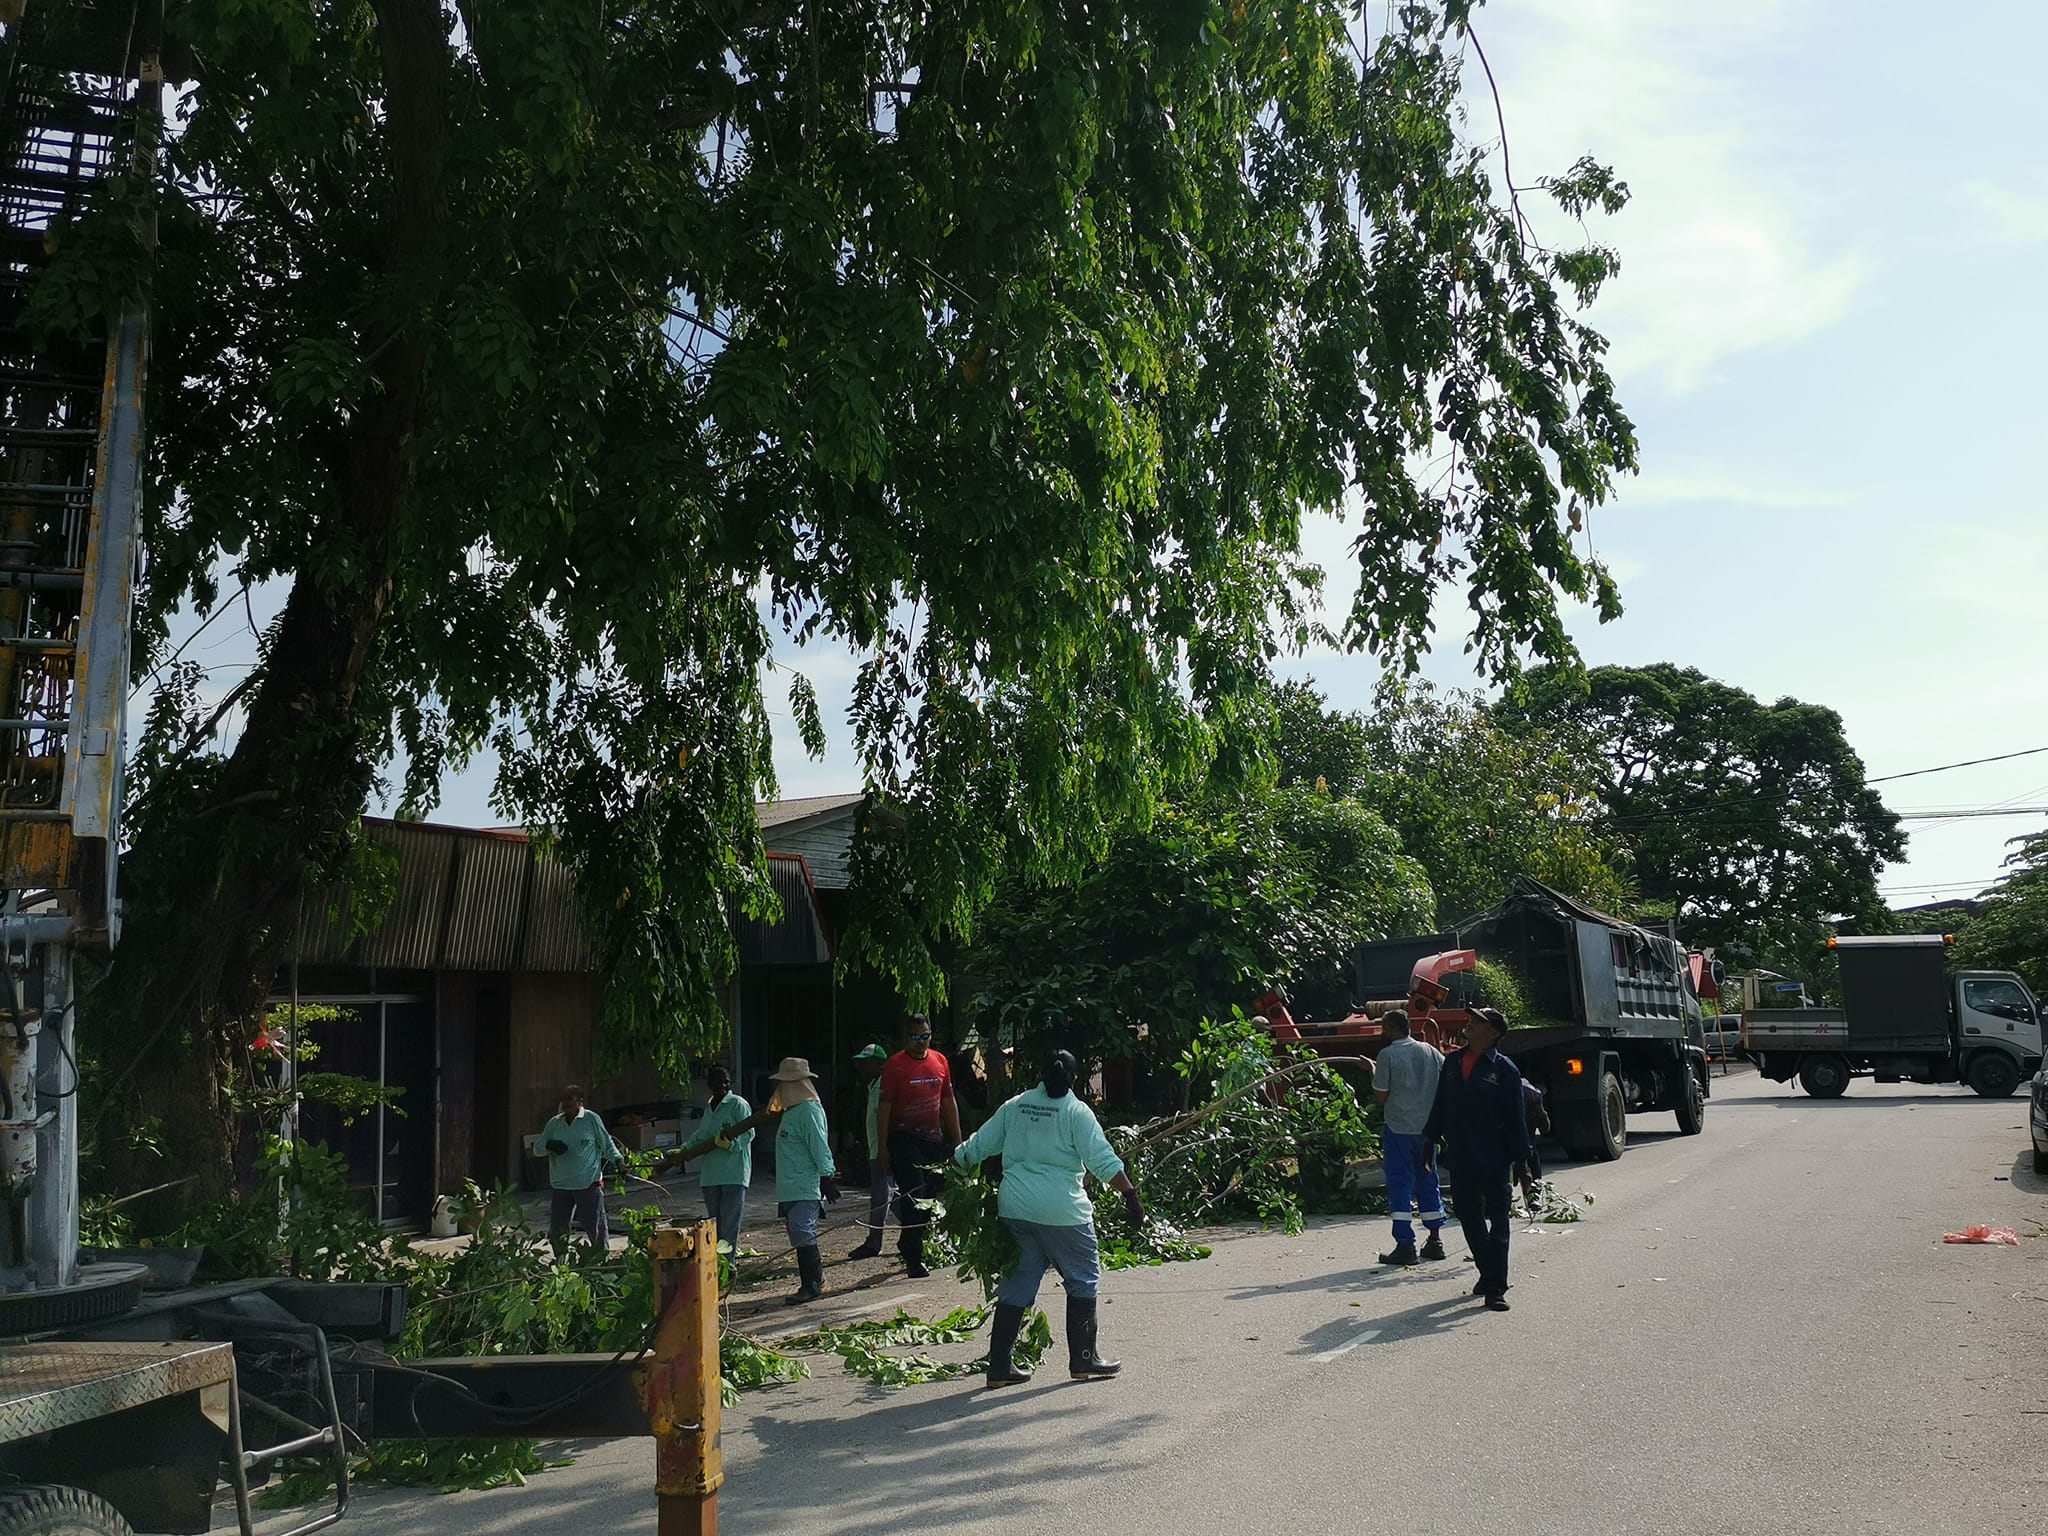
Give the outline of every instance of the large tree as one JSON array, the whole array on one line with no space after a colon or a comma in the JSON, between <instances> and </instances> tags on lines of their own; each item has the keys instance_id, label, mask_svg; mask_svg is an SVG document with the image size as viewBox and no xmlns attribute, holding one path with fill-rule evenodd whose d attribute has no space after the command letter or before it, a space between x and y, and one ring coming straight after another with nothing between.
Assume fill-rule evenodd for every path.
<instances>
[{"instance_id":1,"label":"large tree","mask_svg":"<svg viewBox=\"0 0 2048 1536\"><path fill-rule=\"evenodd\" d=\"M107 1045L135 1062L174 1042L199 1069L173 1101L202 1112L286 941L295 895L352 867L365 799L389 775L412 813L432 808L445 771L494 744L504 813L553 832L575 869L605 977L606 1040L670 1066L717 1035L732 908L770 904L751 802L771 789L771 699L781 696L814 751L824 727L802 676L774 677L787 640L851 648L863 661L850 725L866 778L903 812L866 864L877 922L851 946L924 991L938 984L925 940L969 927L1005 865L1072 875L1178 783L1239 771L1236 730L1277 643L1308 625L1303 519L1352 509L1361 582L1342 635L1398 663L1415 657L1438 588L1467 583L1482 661L1566 651L1556 593L1614 598L1572 532L1636 452L1593 335L1571 313L1614 268L1608 251L1542 249L1460 128L1468 0L1404 4L1387 32L1340 3L976 0L935 8L883 0L621 0L600 8L522 0L173 0L168 26L192 70L159 162L160 249L138 259L137 186L123 179L62 245L33 317L51 331L89 331L153 265L149 549L138 658L167 682L134 771L131 919L114 978L133 1028ZM166 651L167 618L182 604L231 612L258 581L288 594L230 708ZM1620 184L1583 161L1549 186L1571 212L1620 206Z\"/></svg>"},{"instance_id":2,"label":"large tree","mask_svg":"<svg viewBox=\"0 0 2048 1536\"><path fill-rule=\"evenodd\" d=\"M1434 905L1427 881L1387 825L1363 805L1316 788L1251 788L1164 809L1148 827L1119 833L1104 858L1072 884L1017 880L1000 892L965 960L972 1010L983 1027L1025 1050L1027 1061L1053 1043L1111 1057L1140 1052L1152 1060L1173 1060L1205 1020L1228 1018L1233 1007L1247 1009L1269 983L1287 988L1302 1018L1345 1012L1352 996L1350 954L1362 941L1425 928Z\"/></svg>"},{"instance_id":3,"label":"large tree","mask_svg":"<svg viewBox=\"0 0 2048 1536\"><path fill-rule=\"evenodd\" d=\"M1605 824L1597 792L1600 777L1575 738L1545 729L1508 730L1492 718L1480 698L1415 683L1388 690L1370 715L1330 709L1310 685L1291 684L1276 692L1281 782L1323 783L1369 807L1398 833L1404 851L1420 863L1437 897L1433 920L1448 925L1502 900L1519 876L1532 876L1585 901L1619 910L1629 902L1627 849Z\"/></svg>"},{"instance_id":4,"label":"large tree","mask_svg":"<svg viewBox=\"0 0 2048 1536\"><path fill-rule=\"evenodd\" d=\"M1513 684L1496 712L1504 724L1580 733L1600 771L1599 790L1611 827L1632 851L1634 876L1644 897L1674 914L1689 942L1734 946L1751 957L1803 968L1815 958L1836 917L1884 920L1876 879L1886 863L1904 857L1899 820L1865 782L1865 769L1834 710L1786 697L1768 705L1747 692L1669 663L1646 667L1538 668Z\"/></svg>"}]
</instances>

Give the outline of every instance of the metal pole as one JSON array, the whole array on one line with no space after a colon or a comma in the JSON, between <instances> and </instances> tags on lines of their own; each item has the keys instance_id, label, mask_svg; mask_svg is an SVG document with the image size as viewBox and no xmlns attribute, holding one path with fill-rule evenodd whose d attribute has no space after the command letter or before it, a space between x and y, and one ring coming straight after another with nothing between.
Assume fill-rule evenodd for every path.
<instances>
[{"instance_id":1,"label":"metal pole","mask_svg":"<svg viewBox=\"0 0 2048 1536\"><path fill-rule=\"evenodd\" d=\"M715 1223L707 1220L690 1227L663 1228L651 1236L657 1316L652 1352L641 1374L656 1452L657 1536L718 1536L717 1491L723 1482L721 1435L722 1406L719 1353L717 1240Z\"/></svg>"},{"instance_id":2,"label":"metal pole","mask_svg":"<svg viewBox=\"0 0 2048 1536\"><path fill-rule=\"evenodd\" d=\"M77 1281L79 1234L79 1186L77 1172L77 1077L69 947L50 943L42 948L43 973L40 1028L35 1054L38 1079L49 1091L38 1118L40 1172L29 1196L29 1256L38 1288L69 1286Z\"/></svg>"}]
</instances>

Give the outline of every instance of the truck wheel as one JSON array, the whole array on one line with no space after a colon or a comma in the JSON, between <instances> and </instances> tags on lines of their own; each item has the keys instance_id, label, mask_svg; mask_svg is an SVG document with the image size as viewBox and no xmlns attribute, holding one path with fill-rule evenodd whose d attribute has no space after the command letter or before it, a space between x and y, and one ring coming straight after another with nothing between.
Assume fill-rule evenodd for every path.
<instances>
[{"instance_id":1,"label":"truck wheel","mask_svg":"<svg viewBox=\"0 0 2048 1536\"><path fill-rule=\"evenodd\" d=\"M1967 1079L1970 1087L1980 1096L1993 1099L2008 1097L2019 1083L2019 1071L2009 1057L1998 1051L1984 1051L1977 1055L1968 1069Z\"/></svg>"},{"instance_id":2,"label":"truck wheel","mask_svg":"<svg viewBox=\"0 0 2048 1536\"><path fill-rule=\"evenodd\" d=\"M1819 1055L1807 1059L1800 1069L1799 1080L1802 1087L1812 1098L1834 1098L1842 1096L1849 1085L1851 1074L1847 1063L1838 1055Z\"/></svg>"},{"instance_id":3,"label":"truck wheel","mask_svg":"<svg viewBox=\"0 0 2048 1536\"><path fill-rule=\"evenodd\" d=\"M1706 1100L1705 1087L1697 1074L1688 1067L1685 1071L1685 1086L1676 1113L1680 1134L1688 1136L1700 1134L1703 1129Z\"/></svg>"},{"instance_id":4,"label":"truck wheel","mask_svg":"<svg viewBox=\"0 0 2048 1536\"><path fill-rule=\"evenodd\" d=\"M25 1484L0 1491L0 1536L133 1536L132 1528L112 1506L97 1496L78 1488L52 1484Z\"/></svg>"},{"instance_id":5,"label":"truck wheel","mask_svg":"<svg viewBox=\"0 0 2048 1536\"><path fill-rule=\"evenodd\" d=\"M1621 1156L1625 1146L1627 1105L1619 1077L1611 1072L1603 1075L1597 1115L1591 1125L1595 1138L1587 1149L1597 1161L1614 1161Z\"/></svg>"}]
</instances>

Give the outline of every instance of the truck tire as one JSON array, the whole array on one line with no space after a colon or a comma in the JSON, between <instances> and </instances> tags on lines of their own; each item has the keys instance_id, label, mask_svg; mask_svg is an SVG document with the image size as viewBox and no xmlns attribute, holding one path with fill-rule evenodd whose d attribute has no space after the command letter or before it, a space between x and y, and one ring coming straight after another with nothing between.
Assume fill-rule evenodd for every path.
<instances>
[{"instance_id":1,"label":"truck tire","mask_svg":"<svg viewBox=\"0 0 2048 1536\"><path fill-rule=\"evenodd\" d=\"M1686 1136L1699 1135L1703 1129L1706 1104L1706 1088L1699 1076L1688 1065L1684 1072L1685 1084L1676 1114L1680 1134Z\"/></svg>"},{"instance_id":2,"label":"truck tire","mask_svg":"<svg viewBox=\"0 0 2048 1536\"><path fill-rule=\"evenodd\" d=\"M53 1484L25 1484L0 1491L0 1536L133 1536L132 1528L112 1506L97 1496L78 1488Z\"/></svg>"},{"instance_id":3,"label":"truck tire","mask_svg":"<svg viewBox=\"0 0 2048 1536\"><path fill-rule=\"evenodd\" d=\"M1613 1162L1622 1155L1625 1146L1627 1105L1619 1077L1611 1072L1603 1074L1595 1115L1590 1125L1594 1138L1585 1150L1597 1161Z\"/></svg>"},{"instance_id":4,"label":"truck tire","mask_svg":"<svg viewBox=\"0 0 2048 1536\"><path fill-rule=\"evenodd\" d=\"M1967 1082L1974 1092L1983 1097L1995 1099L2008 1097L2018 1086L2020 1075L2016 1064L2001 1051L1987 1050L1979 1053L1972 1061L1967 1072Z\"/></svg>"},{"instance_id":5,"label":"truck tire","mask_svg":"<svg viewBox=\"0 0 2048 1536\"><path fill-rule=\"evenodd\" d=\"M1838 1055L1827 1054L1809 1057L1800 1068L1799 1079L1802 1088L1812 1097L1819 1099L1838 1098L1845 1093L1851 1078L1851 1072L1847 1062Z\"/></svg>"}]
</instances>

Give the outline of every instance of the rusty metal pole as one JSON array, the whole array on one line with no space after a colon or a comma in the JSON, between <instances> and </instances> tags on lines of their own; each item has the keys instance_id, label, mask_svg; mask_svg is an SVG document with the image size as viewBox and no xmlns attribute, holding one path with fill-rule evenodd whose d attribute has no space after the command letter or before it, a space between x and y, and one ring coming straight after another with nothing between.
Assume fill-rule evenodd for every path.
<instances>
[{"instance_id":1,"label":"rusty metal pole","mask_svg":"<svg viewBox=\"0 0 2048 1536\"><path fill-rule=\"evenodd\" d=\"M721 1438L722 1399L719 1347L717 1240L715 1223L707 1220L693 1227L660 1228L649 1240L655 1267L654 1295L658 1318L651 1355L644 1370L647 1411L656 1449L657 1536L717 1536L717 1491L723 1481Z\"/></svg>"}]
</instances>

